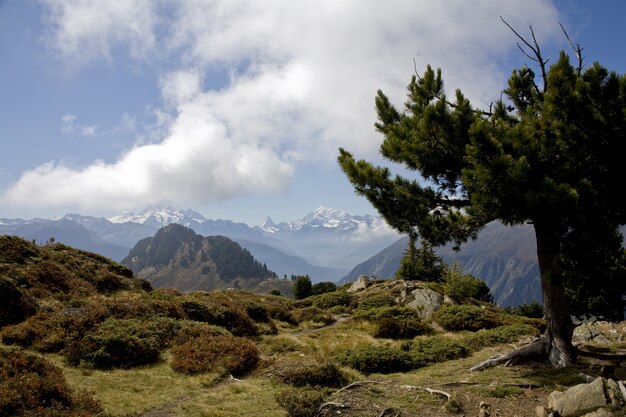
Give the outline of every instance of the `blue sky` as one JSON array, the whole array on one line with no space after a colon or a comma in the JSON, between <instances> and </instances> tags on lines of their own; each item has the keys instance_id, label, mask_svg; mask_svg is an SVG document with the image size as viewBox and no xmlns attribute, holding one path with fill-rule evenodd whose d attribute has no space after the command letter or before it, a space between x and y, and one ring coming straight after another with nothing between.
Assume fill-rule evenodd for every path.
<instances>
[{"instance_id":1,"label":"blue sky","mask_svg":"<svg viewBox=\"0 0 626 417\"><path fill-rule=\"evenodd\" d=\"M226 218L255 225L268 216L278 221L296 219L322 205L360 214L375 214L368 202L355 194L336 164L337 148L343 146L358 157L380 161L377 153L382 137L375 132L373 98L379 87L396 103L402 103L415 60L420 71L428 64L442 68L448 92L460 87L476 106L485 107L498 97L512 69L526 64L512 33L499 20L502 15L525 36L532 24L546 57L555 57L558 50L569 48L557 22L563 23L574 41L583 45L586 65L596 60L617 73L626 73L626 1L461 0L434 1L400 0L380 1L206 0L0 0L0 217L50 217L72 212L103 216L164 204L196 209L209 218Z\"/></svg>"}]
</instances>

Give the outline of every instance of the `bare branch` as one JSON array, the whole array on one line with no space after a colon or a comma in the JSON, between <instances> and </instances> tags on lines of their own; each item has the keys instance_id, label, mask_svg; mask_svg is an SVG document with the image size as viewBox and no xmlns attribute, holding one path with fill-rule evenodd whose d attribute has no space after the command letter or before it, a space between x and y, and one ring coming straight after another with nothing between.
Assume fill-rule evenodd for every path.
<instances>
[{"instance_id":1,"label":"bare branch","mask_svg":"<svg viewBox=\"0 0 626 417\"><path fill-rule=\"evenodd\" d=\"M413 58L414 67L414 71L416 76L418 80L421 80L421 77L418 72L415 58Z\"/></svg>"},{"instance_id":2,"label":"bare branch","mask_svg":"<svg viewBox=\"0 0 626 417\"><path fill-rule=\"evenodd\" d=\"M548 85L547 80L546 64L549 60L542 57L538 41L537 40L532 26L530 26L531 35L533 40L533 45L523 37L501 16L500 17L501 21L532 51L534 56L529 55L518 42L517 45L524 55L539 65L544 83L542 92L540 91L537 85L533 82L538 94L542 97L547 90Z\"/></svg>"},{"instance_id":3,"label":"bare branch","mask_svg":"<svg viewBox=\"0 0 626 417\"><path fill-rule=\"evenodd\" d=\"M574 45L567 32L563 25L562 25L560 21L559 24L567 40L574 52L574 53L578 60L577 73L579 75L581 74L583 65L582 48L579 44Z\"/></svg>"}]
</instances>

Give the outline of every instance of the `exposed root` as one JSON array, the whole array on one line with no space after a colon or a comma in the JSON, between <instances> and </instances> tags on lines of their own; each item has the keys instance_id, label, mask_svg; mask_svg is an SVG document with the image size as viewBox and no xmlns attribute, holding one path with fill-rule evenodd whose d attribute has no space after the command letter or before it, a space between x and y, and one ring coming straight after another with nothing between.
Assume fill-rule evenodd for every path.
<instances>
[{"instance_id":1,"label":"exposed root","mask_svg":"<svg viewBox=\"0 0 626 417\"><path fill-rule=\"evenodd\" d=\"M545 337L538 338L529 344L520 348L514 350L504 355L494 356L479 364L469 369L472 371L480 371L490 367L502 364L508 365L512 363L517 363L522 361L534 359L538 357L547 356L546 341Z\"/></svg>"},{"instance_id":2,"label":"exposed root","mask_svg":"<svg viewBox=\"0 0 626 417\"><path fill-rule=\"evenodd\" d=\"M337 394L345 390L348 390L354 388L354 387L369 384L385 384L389 382L387 382L375 381L368 380L364 381L357 381L350 384L336 391L334 394Z\"/></svg>"},{"instance_id":3,"label":"exposed root","mask_svg":"<svg viewBox=\"0 0 626 417\"><path fill-rule=\"evenodd\" d=\"M340 403L332 402L326 402L322 404L321 404L317 411L317 415L321 415L320 414L325 408L329 408L344 409L349 407L345 405Z\"/></svg>"}]
</instances>

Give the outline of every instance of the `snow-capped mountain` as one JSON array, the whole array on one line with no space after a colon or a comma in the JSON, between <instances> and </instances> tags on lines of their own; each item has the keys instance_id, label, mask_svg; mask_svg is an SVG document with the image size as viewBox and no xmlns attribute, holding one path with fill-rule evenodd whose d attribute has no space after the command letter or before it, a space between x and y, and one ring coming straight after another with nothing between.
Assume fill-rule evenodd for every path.
<instances>
[{"instance_id":1,"label":"snow-capped mountain","mask_svg":"<svg viewBox=\"0 0 626 417\"><path fill-rule=\"evenodd\" d=\"M276 224L269 217L262 227L220 219L216 220L205 218L202 214L190 209L184 210L173 207L158 207L136 212L126 212L108 218L87 216L74 213L55 219L0 219L0 233L21 235L28 238L39 238L41 233L52 233L48 223L64 224L76 234L83 228L82 237L88 231L93 242L75 246L85 249L103 247L102 254L119 260L141 239L152 236L162 227L175 223L183 225L204 236L222 235L237 241L258 259L280 275L309 274L313 280L333 281L339 278L355 265L373 255L397 239L398 235L376 216L356 216L343 211L322 206L300 219ZM55 229L54 236L58 240L63 233L67 242L86 242L86 238L76 239ZM98 243L98 239L113 245L115 250ZM20 228L26 224L36 224L28 229ZM81 228L69 228L71 223Z\"/></svg>"},{"instance_id":2,"label":"snow-capped mountain","mask_svg":"<svg viewBox=\"0 0 626 417\"><path fill-rule=\"evenodd\" d=\"M184 210L168 206L151 209L147 209L139 213L135 213L127 211L115 216L107 218L110 222L118 224L132 222L160 228L173 223L180 224L189 227L196 223L200 224L208 221L201 214L190 209Z\"/></svg>"},{"instance_id":3,"label":"snow-capped mountain","mask_svg":"<svg viewBox=\"0 0 626 417\"><path fill-rule=\"evenodd\" d=\"M321 228L350 233L364 228L364 227L375 230L379 230L384 233L396 234L392 230L380 217L368 215L362 216L356 215L352 215L343 210L334 209L323 206L321 206L313 212L298 220L276 224L269 216L263 224L264 225L257 227L266 232L272 234L301 231Z\"/></svg>"}]
</instances>

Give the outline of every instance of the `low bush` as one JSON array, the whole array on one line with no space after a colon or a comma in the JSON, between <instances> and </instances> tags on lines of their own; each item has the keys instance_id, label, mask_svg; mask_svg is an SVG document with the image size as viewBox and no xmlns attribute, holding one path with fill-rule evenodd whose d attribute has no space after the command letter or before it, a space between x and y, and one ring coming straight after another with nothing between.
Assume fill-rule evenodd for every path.
<instances>
[{"instance_id":1,"label":"low bush","mask_svg":"<svg viewBox=\"0 0 626 417\"><path fill-rule=\"evenodd\" d=\"M109 310L111 316L121 319L146 319L158 317L177 319L182 319L186 318L184 310L178 303L172 300L156 299L149 297L142 297L140 298L117 298L109 301L105 304Z\"/></svg>"},{"instance_id":2,"label":"low bush","mask_svg":"<svg viewBox=\"0 0 626 417\"><path fill-rule=\"evenodd\" d=\"M307 307L293 310L292 314L296 322L300 323L308 321L313 322L322 323L326 325L331 324L335 322L335 318L327 311L321 309L317 307Z\"/></svg>"},{"instance_id":3,"label":"low bush","mask_svg":"<svg viewBox=\"0 0 626 417\"><path fill-rule=\"evenodd\" d=\"M211 294L218 300L215 300L207 297L204 301L189 300L182 303L182 308L187 318L191 320L208 323L217 326L223 327L227 329L233 334L238 336L257 335L257 328L254 323L245 311L234 303L224 298L217 298L220 296Z\"/></svg>"},{"instance_id":4,"label":"low bush","mask_svg":"<svg viewBox=\"0 0 626 417\"><path fill-rule=\"evenodd\" d=\"M419 318L415 317L411 318L384 318L379 320L372 335L379 338L402 339L411 339L417 336L430 332L431 328Z\"/></svg>"},{"instance_id":5,"label":"low bush","mask_svg":"<svg viewBox=\"0 0 626 417\"><path fill-rule=\"evenodd\" d=\"M328 395L328 393L322 390L307 388L295 388L283 391L276 396L276 401L282 408L286 410L288 417L313 417L317 415L318 408L323 404L325 399Z\"/></svg>"},{"instance_id":6,"label":"low bush","mask_svg":"<svg viewBox=\"0 0 626 417\"><path fill-rule=\"evenodd\" d=\"M397 304L393 296L384 293L382 294L376 294L366 298L361 301L358 305L358 309L366 310L374 308L395 306Z\"/></svg>"},{"instance_id":7,"label":"low bush","mask_svg":"<svg viewBox=\"0 0 626 417\"><path fill-rule=\"evenodd\" d=\"M406 351L386 346L368 345L349 350L338 356L338 360L342 365L349 366L363 373L384 373L405 372L414 369L416 365L410 353Z\"/></svg>"},{"instance_id":8,"label":"low bush","mask_svg":"<svg viewBox=\"0 0 626 417\"><path fill-rule=\"evenodd\" d=\"M46 360L42 358L15 350L0 349L0 416L56 416L83 417L95 415L102 412L102 407L97 401L85 392L74 392L67 383L61 370Z\"/></svg>"},{"instance_id":9,"label":"low bush","mask_svg":"<svg viewBox=\"0 0 626 417\"><path fill-rule=\"evenodd\" d=\"M18 323L35 314L38 309L36 300L22 292L17 286L15 282L7 277L0 275L0 327L10 324Z\"/></svg>"},{"instance_id":10,"label":"low bush","mask_svg":"<svg viewBox=\"0 0 626 417\"><path fill-rule=\"evenodd\" d=\"M236 375L241 375L254 369L259 361L259 350L255 343L249 339L232 336L222 335L218 336L203 336L192 339L185 343L173 347L170 351L172 355L171 368L178 372L191 375L213 371L230 373Z\"/></svg>"},{"instance_id":11,"label":"low bush","mask_svg":"<svg viewBox=\"0 0 626 417\"><path fill-rule=\"evenodd\" d=\"M272 355L290 352L294 352L299 350L303 347L298 343L292 339L285 337L280 336L264 340L263 350L265 354Z\"/></svg>"},{"instance_id":12,"label":"low bush","mask_svg":"<svg viewBox=\"0 0 626 417\"><path fill-rule=\"evenodd\" d=\"M467 305L447 305L438 310L433 316L433 319L444 328L451 331L459 331L464 330L477 331L481 329L489 329L497 327L503 324L503 320L497 313L477 306Z\"/></svg>"},{"instance_id":13,"label":"low bush","mask_svg":"<svg viewBox=\"0 0 626 417\"><path fill-rule=\"evenodd\" d=\"M365 320L375 322L385 319L410 319L419 318L418 312L412 308L404 306L387 306L385 307L378 307L367 309L360 309L355 312L353 316L354 320Z\"/></svg>"},{"instance_id":14,"label":"low bush","mask_svg":"<svg viewBox=\"0 0 626 417\"><path fill-rule=\"evenodd\" d=\"M283 367L277 376L283 382L298 387L310 386L313 387L333 387L338 388L347 384L348 378L336 365L328 363L310 362L300 361L296 363L292 363L287 366Z\"/></svg>"},{"instance_id":15,"label":"low bush","mask_svg":"<svg viewBox=\"0 0 626 417\"><path fill-rule=\"evenodd\" d=\"M463 342L440 336L434 336L414 341L402 343L402 350L407 350L411 354L416 366L424 366L436 363L462 358L468 355L470 350Z\"/></svg>"},{"instance_id":16,"label":"low bush","mask_svg":"<svg viewBox=\"0 0 626 417\"><path fill-rule=\"evenodd\" d=\"M157 318L149 320L108 318L93 332L88 334L80 340L71 343L63 352L69 363L75 366L81 365L101 369L107 369L115 367L126 368L156 362L160 356L160 351L166 347L174 337L180 328L179 322L173 319Z\"/></svg>"},{"instance_id":17,"label":"low bush","mask_svg":"<svg viewBox=\"0 0 626 417\"><path fill-rule=\"evenodd\" d=\"M337 306L341 306L348 307L352 303L353 297L352 295L344 291L338 291L334 292L329 292L318 295L312 297L313 306L324 309L328 309Z\"/></svg>"},{"instance_id":18,"label":"low bush","mask_svg":"<svg viewBox=\"0 0 626 417\"><path fill-rule=\"evenodd\" d=\"M543 306L536 302L531 302L533 303L520 305L517 307L509 307L504 309L509 313L531 318L541 319L544 315Z\"/></svg>"},{"instance_id":19,"label":"low bush","mask_svg":"<svg viewBox=\"0 0 626 417\"><path fill-rule=\"evenodd\" d=\"M205 323L188 320L179 320L180 329L177 333L172 342L172 345L180 345L200 337L208 336L231 335L231 333L226 329L222 327L211 325Z\"/></svg>"},{"instance_id":20,"label":"low bush","mask_svg":"<svg viewBox=\"0 0 626 417\"><path fill-rule=\"evenodd\" d=\"M465 338L465 343L471 348L475 350L494 345L516 342L521 336L539 336L539 330L534 326L527 324L514 324L510 325L502 326L487 330L482 330L470 335Z\"/></svg>"}]
</instances>

